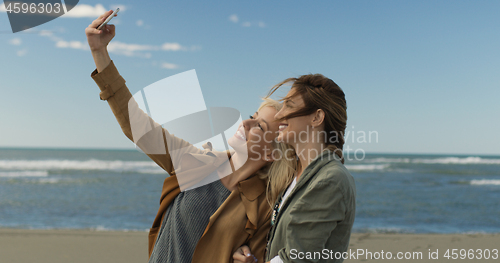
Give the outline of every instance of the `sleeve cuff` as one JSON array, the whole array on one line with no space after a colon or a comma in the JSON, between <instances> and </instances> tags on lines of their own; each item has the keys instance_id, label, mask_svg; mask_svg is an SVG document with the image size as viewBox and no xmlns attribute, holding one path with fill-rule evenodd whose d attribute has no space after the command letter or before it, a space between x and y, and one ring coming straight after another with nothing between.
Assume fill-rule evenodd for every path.
<instances>
[{"instance_id":1,"label":"sleeve cuff","mask_svg":"<svg viewBox=\"0 0 500 263\"><path fill-rule=\"evenodd\" d=\"M109 65L105 69L98 73L96 68L91 74L91 76L94 80L100 89L101 90L100 97L101 100L106 100L113 96L118 90L124 86L125 82L123 78L119 73L112 60Z\"/></svg>"}]
</instances>

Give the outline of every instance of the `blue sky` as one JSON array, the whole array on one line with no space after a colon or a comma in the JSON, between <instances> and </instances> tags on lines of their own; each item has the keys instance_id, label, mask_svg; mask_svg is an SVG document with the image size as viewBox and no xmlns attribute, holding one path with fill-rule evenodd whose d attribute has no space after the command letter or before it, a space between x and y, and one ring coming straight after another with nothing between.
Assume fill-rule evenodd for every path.
<instances>
[{"instance_id":1,"label":"blue sky","mask_svg":"<svg viewBox=\"0 0 500 263\"><path fill-rule=\"evenodd\" d=\"M286 78L311 73L320 73L334 80L345 92L348 105L348 132L356 138L347 139L350 149L362 149L367 152L400 153L500 154L499 122L500 104L500 1L182 1L116 1L100 2L83 0L68 14L28 31L12 34L6 11L0 11L0 88L2 92L0 107L0 147L129 148L134 146L122 134L106 102L98 99L99 90L89 75L96 68L87 47L84 30L100 11L121 6L120 15L111 21L118 28L111 56L133 93L160 79L195 68L207 106L223 106L237 108L244 118L255 111L260 102L258 98L266 95L270 87ZM355 142L370 131L378 133L378 141Z\"/></svg>"}]
</instances>

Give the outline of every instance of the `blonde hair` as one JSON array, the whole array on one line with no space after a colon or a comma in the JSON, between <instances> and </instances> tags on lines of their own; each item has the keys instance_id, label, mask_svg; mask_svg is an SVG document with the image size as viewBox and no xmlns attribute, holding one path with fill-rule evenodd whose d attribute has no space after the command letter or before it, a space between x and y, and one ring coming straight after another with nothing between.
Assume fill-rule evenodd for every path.
<instances>
[{"instance_id":1,"label":"blonde hair","mask_svg":"<svg viewBox=\"0 0 500 263\"><path fill-rule=\"evenodd\" d=\"M270 206L273 207L279 196L288 186L293 180L294 175L297 170L298 160L294 148L286 143L273 141L273 154L275 154L273 162L265 166L261 169L258 172L261 179L267 179L267 190L266 195ZM272 107L278 111L282 109L282 105L279 101L266 97L261 104L258 109L259 110L265 107Z\"/></svg>"}]
</instances>

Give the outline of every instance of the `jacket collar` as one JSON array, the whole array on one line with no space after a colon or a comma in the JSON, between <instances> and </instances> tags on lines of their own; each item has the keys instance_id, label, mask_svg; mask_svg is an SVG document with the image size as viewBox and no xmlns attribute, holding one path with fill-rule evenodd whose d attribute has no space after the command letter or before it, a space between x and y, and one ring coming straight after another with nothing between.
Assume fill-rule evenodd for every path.
<instances>
[{"instance_id":1,"label":"jacket collar","mask_svg":"<svg viewBox=\"0 0 500 263\"><path fill-rule=\"evenodd\" d=\"M245 227L245 231L252 237L257 229L259 220L259 204L258 197L263 194L265 194L266 188L266 181L260 178L258 174L254 174L253 176L245 180L238 183L238 190L240 193L240 197L242 202L244 206L247 217L247 223Z\"/></svg>"},{"instance_id":2,"label":"jacket collar","mask_svg":"<svg viewBox=\"0 0 500 263\"><path fill-rule=\"evenodd\" d=\"M245 180L238 183L238 189L247 200L252 201L253 201L259 197L266 190L266 186L264 180L259 177L260 176L256 174L251 177Z\"/></svg>"},{"instance_id":3,"label":"jacket collar","mask_svg":"<svg viewBox=\"0 0 500 263\"><path fill-rule=\"evenodd\" d=\"M265 193L266 189L266 181L260 178L258 174L255 174L250 177L242 181L238 182L237 187L242 203L243 203L248 220L244 230L249 234L252 235L257 229L259 217L259 206L258 197ZM235 150L227 151L228 157L225 157L226 152L212 151L212 146L209 142L202 147L207 151L206 154L193 154L192 156L198 160L207 164L211 164L216 169L226 161L233 155ZM215 213L213 217L210 220L212 224L215 221L219 214L220 213Z\"/></svg>"}]
</instances>

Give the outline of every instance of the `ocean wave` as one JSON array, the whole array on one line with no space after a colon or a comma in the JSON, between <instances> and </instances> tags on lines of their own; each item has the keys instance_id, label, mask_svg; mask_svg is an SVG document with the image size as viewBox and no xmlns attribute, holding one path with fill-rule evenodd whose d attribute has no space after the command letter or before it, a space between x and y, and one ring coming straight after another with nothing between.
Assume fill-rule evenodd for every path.
<instances>
[{"instance_id":1,"label":"ocean wave","mask_svg":"<svg viewBox=\"0 0 500 263\"><path fill-rule=\"evenodd\" d=\"M43 184L57 184L64 180L63 178L41 178L36 181L36 183Z\"/></svg>"},{"instance_id":2,"label":"ocean wave","mask_svg":"<svg viewBox=\"0 0 500 263\"><path fill-rule=\"evenodd\" d=\"M164 174L168 173L164 170L159 168L157 169L142 169L137 171L137 172L145 174Z\"/></svg>"},{"instance_id":3,"label":"ocean wave","mask_svg":"<svg viewBox=\"0 0 500 263\"><path fill-rule=\"evenodd\" d=\"M6 172L0 172L0 177L47 177L48 175L48 171L10 171Z\"/></svg>"},{"instance_id":4,"label":"ocean wave","mask_svg":"<svg viewBox=\"0 0 500 263\"><path fill-rule=\"evenodd\" d=\"M373 163L410 163L412 159L408 158L388 158L382 157L380 158L375 158L367 159L363 160L366 162Z\"/></svg>"},{"instance_id":5,"label":"ocean wave","mask_svg":"<svg viewBox=\"0 0 500 263\"><path fill-rule=\"evenodd\" d=\"M3 185L49 185L47 184L56 185L81 185L94 184L103 182L103 178L78 178L58 177L54 177L48 176L50 177L13 177L6 181L4 179L2 182Z\"/></svg>"},{"instance_id":6,"label":"ocean wave","mask_svg":"<svg viewBox=\"0 0 500 263\"><path fill-rule=\"evenodd\" d=\"M101 232L112 231L117 231L111 228L108 228L101 225L99 225L94 227L89 228L89 230ZM121 230L124 232L128 232L130 230Z\"/></svg>"},{"instance_id":7,"label":"ocean wave","mask_svg":"<svg viewBox=\"0 0 500 263\"><path fill-rule=\"evenodd\" d=\"M356 165L345 165L346 168L351 171L376 171L383 170L389 167L391 165L387 164L358 164Z\"/></svg>"},{"instance_id":8,"label":"ocean wave","mask_svg":"<svg viewBox=\"0 0 500 263\"><path fill-rule=\"evenodd\" d=\"M469 157L462 157L464 158L456 157L446 157L442 158L426 159L422 159L418 158L412 160L412 163L438 164L491 164L496 165L494 164L500 165L500 159L495 159L476 157L471 156Z\"/></svg>"},{"instance_id":9,"label":"ocean wave","mask_svg":"<svg viewBox=\"0 0 500 263\"><path fill-rule=\"evenodd\" d=\"M372 228L366 227L362 227L360 228L353 228L353 232L356 233L367 233L378 234L383 233L381 234L395 233L393 234L402 233L415 233L416 231L410 229L406 229L397 227L378 227Z\"/></svg>"},{"instance_id":10,"label":"ocean wave","mask_svg":"<svg viewBox=\"0 0 500 263\"><path fill-rule=\"evenodd\" d=\"M490 179L483 179L481 180L471 180L470 183L472 185L500 185L500 180Z\"/></svg>"},{"instance_id":11,"label":"ocean wave","mask_svg":"<svg viewBox=\"0 0 500 263\"><path fill-rule=\"evenodd\" d=\"M142 228L139 227L135 228L110 228L100 225L92 227L89 227L76 224L74 226L70 227L45 226L32 226L13 224L0 224L0 229L16 229L39 230L57 230L55 231L62 230L60 231L85 230L99 232L149 232L150 229Z\"/></svg>"},{"instance_id":12,"label":"ocean wave","mask_svg":"<svg viewBox=\"0 0 500 263\"><path fill-rule=\"evenodd\" d=\"M379 158L368 158L363 161L369 163L404 163L427 164L483 164L496 165L500 165L500 159L488 158L484 158L473 156L467 157L450 157L428 158L387 158L383 157Z\"/></svg>"},{"instance_id":13,"label":"ocean wave","mask_svg":"<svg viewBox=\"0 0 500 263\"><path fill-rule=\"evenodd\" d=\"M49 170L97 170L121 172L159 173L164 173L164 171L155 163L151 161L105 161L93 159L89 160L82 161L74 160L0 160L0 170L20 170L22 171L10 172L0 172L0 174L8 174L12 177L16 177L23 176L22 173L29 174L27 173L41 174L37 176L48 176L41 173L47 174Z\"/></svg>"}]
</instances>

